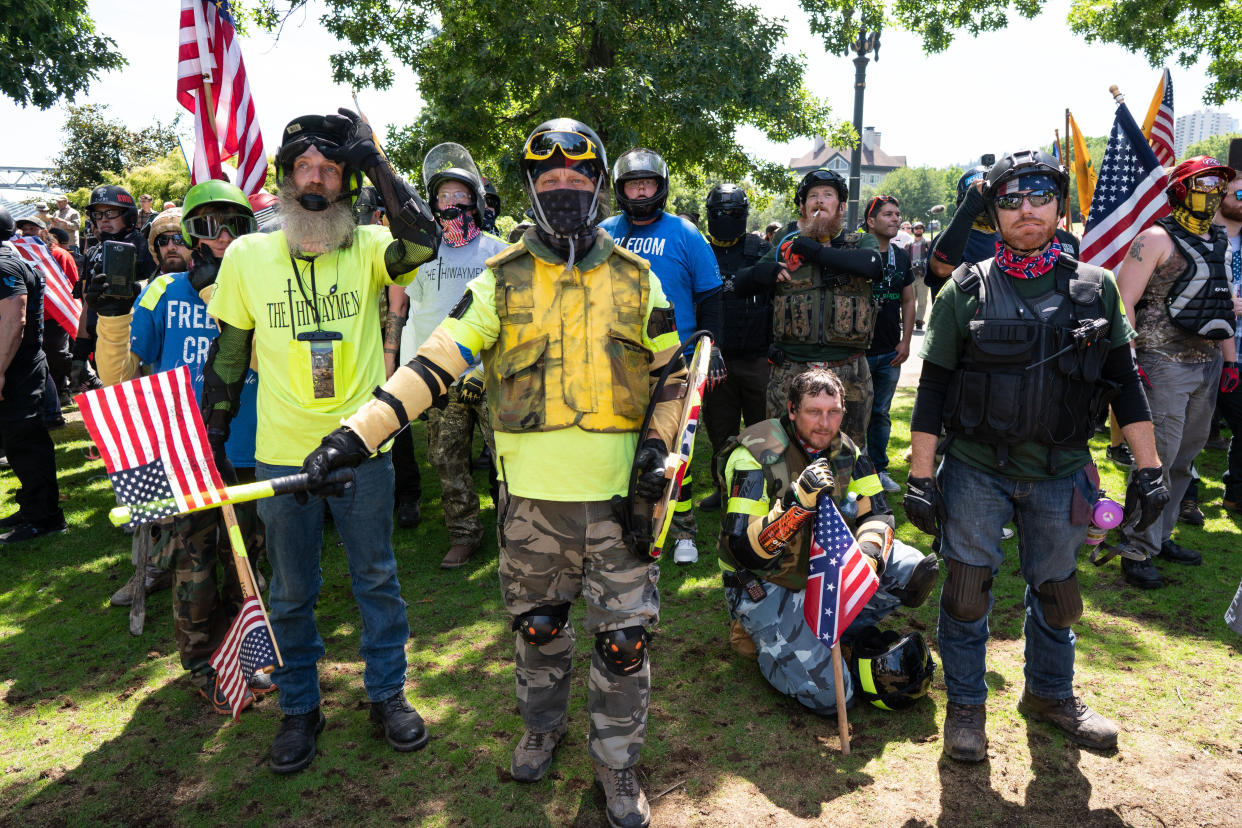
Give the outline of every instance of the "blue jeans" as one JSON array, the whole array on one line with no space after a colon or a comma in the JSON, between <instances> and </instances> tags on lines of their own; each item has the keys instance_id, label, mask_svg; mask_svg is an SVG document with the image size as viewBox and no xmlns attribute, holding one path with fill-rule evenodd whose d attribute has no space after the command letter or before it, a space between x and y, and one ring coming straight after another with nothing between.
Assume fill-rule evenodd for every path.
<instances>
[{"instance_id":1,"label":"blue jeans","mask_svg":"<svg viewBox=\"0 0 1242 828\"><path fill-rule=\"evenodd\" d=\"M1086 538L1091 508L1098 496L1098 488L1091 483L1087 466L1062 479L1021 481L976 468L948 455L938 474L947 514L942 526L940 554L947 560L989 568L995 578L1004 559L1000 539L1004 525L1013 520L1017 529L1021 573L1028 586L1025 592L1025 678L1028 691L1045 698L1058 699L1072 697L1076 637L1070 628L1052 628L1045 619L1042 605L1032 590L1046 582L1065 579L1075 572L1077 556ZM985 653L989 630L987 615L972 623L956 620L945 611L943 591L937 634L949 701L962 704L983 704L987 697ZM1078 495L1082 496L1074 516L1082 522L1073 524L1070 508ZM993 601L989 593L988 610Z\"/></svg>"},{"instance_id":2,"label":"blue jeans","mask_svg":"<svg viewBox=\"0 0 1242 828\"><path fill-rule=\"evenodd\" d=\"M900 366L891 365L892 360L896 357L896 350L879 355L867 357L873 385L873 400L866 438L866 450L877 471L885 471L889 463L887 452L891 430L890 406L901 374Z\"/></svg>"},{"instance_id":3,"label":"blue jeans","mask_svg":"<svg viewBox=\"0 0 1242 828\"><path fill-rule=\"evenodd\" d=\"M405 644L409 637L409 626L397 576L397 567L391 542L394 475L391 459L387 453L370 459L357 468L354 484L341 496L326 499L345 549L354 593L362 621L360 654L365 662L364 685L370 702L382 701L403 690L406 676ZM291 494L258 500L258 512L265 525L268 557L273 571L269 595L270 620L285 664L272 674L280 690L280 708L285 715L297 715L316 709L320 703L317 662L326 652L317 628L314 610L322 584L320 561L325 501L311 496L305 505L299 505ZM298 472L298 468L257 463L256 479L264 480Z\"/></svg>"}]
</instances>

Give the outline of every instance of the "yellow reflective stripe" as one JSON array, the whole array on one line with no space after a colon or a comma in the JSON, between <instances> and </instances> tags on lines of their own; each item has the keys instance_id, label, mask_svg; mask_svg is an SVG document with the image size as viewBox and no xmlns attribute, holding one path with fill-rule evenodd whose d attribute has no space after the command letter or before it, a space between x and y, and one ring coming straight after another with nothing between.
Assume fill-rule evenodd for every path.
<instances>
[{"instance_id":1,"label":"yellow reflective stripe","mask_svg":"<svg viewBox=\"0 0 1242 828\"><path fill-rule=\"evenodd\" d=\"M657 353L669 348L677 348L680 344L680 340L676 332L674 331L661 335L650 341L653 351Z\"/></svg>"},{"instance_id":2,"label":"yellow reflective stripe","mask_svg":"<svg viewBox=\"0 0 1242 828\"><path fill-rule=\"evenodd\" d=\"M150 282L138 305L149 311L154 311L157 305L174 278L172 274L165 274Z\"/></svg>"},{"instance_id":3,"label":"yellow reflective stripe","mask_svg":"<svg viewBox=\"0 0 1242 828\"><path fill-rule=\"evenodd\" d=\"M751 516L766 516L771 508L764 501L757 501L739 497L732 497L728 499L727 509L727 513L740 514Z\"/></svg>"},{"instance_id":4,"label":"yellow reflective stripe","mask_svg":"<svg viewBox=\"0 0 1242 828\"><path fill-rule=\"evenodd\" d=\"M873 496L884 490L877 473L860 478L852 479L847 491L854 492L861 496Z\"/></svg>"},{"instance_id":5,"label":"yellow reflective stripe","mask_svg":"<svg viewBox=\"0 0 1242 828\"><path fill-rule=\"evenodd\" d=\"M892 710L882 700L878 698L879 694L872 673L871 665L872 659L858 658L858 673L861 689L867 693L878 697L871 700L871 704L885 710Z\"/></svg>"}]
</instances>

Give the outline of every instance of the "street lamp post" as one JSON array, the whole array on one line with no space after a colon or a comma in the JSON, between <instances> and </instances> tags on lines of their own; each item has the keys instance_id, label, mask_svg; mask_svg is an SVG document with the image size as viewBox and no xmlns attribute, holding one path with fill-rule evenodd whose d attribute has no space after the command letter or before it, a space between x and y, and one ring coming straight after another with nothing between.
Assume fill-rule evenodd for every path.
<instances>
[{"instance_id":1,"label":"street lamp post","mask_svg":"<svg viewBox=\"0 0 1242 828\"><path fill-rule=\"evenodd\" d=\"M852 154L851 160L849 184L848 227L851 230L857 226L859 202L861 187L861 167L863 123L863 102L866 68L869 61L868 54L874 50L877 62L880 43L880 31L868 32L864 29L859 32L858 36L850 47L857 55L853 62L856 68L854 110L854 128L859 137L860 143Z\"/></svg>"}]
</instances>

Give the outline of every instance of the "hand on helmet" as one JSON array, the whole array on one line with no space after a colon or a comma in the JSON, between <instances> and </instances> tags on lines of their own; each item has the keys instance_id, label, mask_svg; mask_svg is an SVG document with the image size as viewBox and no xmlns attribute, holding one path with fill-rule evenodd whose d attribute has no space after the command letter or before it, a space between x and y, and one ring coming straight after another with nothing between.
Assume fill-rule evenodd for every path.
<instances>
[{"instance_id":1,"label":"hand on helmet","mask_svg":"<svg viewBox=\"0 0 1242 828\"><path fill-rule=\"evenodd\" d=\"M346 136L345 142L338 148L329 148L322 151L325 157L362 171L368 171L383 161L383 157L375 143L373 130L357 113L345 108L338 108L338 115L328 115L325 120L335 128L340 129Z\"/></svg>"}]
</instances>

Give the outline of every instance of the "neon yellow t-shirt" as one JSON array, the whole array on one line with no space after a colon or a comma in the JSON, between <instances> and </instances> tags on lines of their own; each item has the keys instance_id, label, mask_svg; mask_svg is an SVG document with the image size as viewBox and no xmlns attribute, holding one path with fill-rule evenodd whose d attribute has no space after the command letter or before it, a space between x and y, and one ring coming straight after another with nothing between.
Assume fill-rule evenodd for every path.
<instances>
[{"instance_id":1,"label":"neon yellow t-shirt","mask_svg":"<svg viewBox=\"0 0 1242 828\"><path fill-rule=\"evenodd\" d=\"M638 433L607 433L591 432L573 426L551 431L515 433L496 431L494 435L500 476L511 493L522 497L563 502L607 501L614 495L625 495L638 442ZM442 325L463 350L482 355L485 370L490 370L495 354L489 350L498 338L500 325L495 303L495 276L489 268L468 284L467 290L473 293L472 303L461 318L447 318ZM648 272L650 291L645 321L654 307L665 308L670 305L655 274ZM649 340L646 321L643 326L643 344L655 352L677 344L675 331Z\"/></svg>"},{"instance_id":2,"label":"neon yellow t-shirt","mask_svg":"<svg viewBox=\"0 0 1242 828\"><path fill-rule=\"evenodd\" d=\"M254 331L253 345L259 377L256 459L267 464L298 466L321 438L371 398L373 389L385 380L378 302L381 289L391 283L384 261L384 252L393 240L388 228L367 224L356 228L353 245L316 257L313 262L291 259L283 232L244 235L231 244L221 264L216 289L207 311L229 326ZM406 284L415 275L413 270L396 282Z\"/></svg>"}]
</instances>

